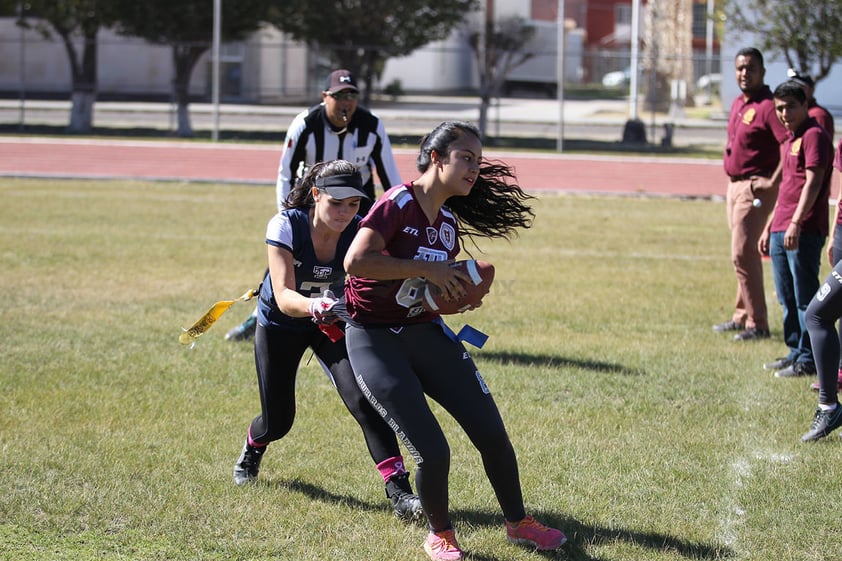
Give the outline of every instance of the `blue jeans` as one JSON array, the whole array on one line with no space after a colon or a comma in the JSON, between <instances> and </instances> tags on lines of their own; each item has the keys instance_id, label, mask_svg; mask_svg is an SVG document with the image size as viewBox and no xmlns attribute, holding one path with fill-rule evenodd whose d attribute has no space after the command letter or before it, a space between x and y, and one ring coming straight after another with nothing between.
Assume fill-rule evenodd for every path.
<instances>
[{"instance_id":1,"label":"blue jeans","mask_svg":"<svg viewBox=\"0 0 842 561\"><path fill-rule=\"evenodd\" d=\"M818 234L801 234L797 249L787 251L784 247L784 232L772 232L770 239L770 253L777 296L783 310L783 327L784 341L790 350L787 358L794 362L803 364L814 370L815 364L809 337L805 322L805 310L820 286L819 274L823 247L826 237Z\"/></svg>"}]
</instances>

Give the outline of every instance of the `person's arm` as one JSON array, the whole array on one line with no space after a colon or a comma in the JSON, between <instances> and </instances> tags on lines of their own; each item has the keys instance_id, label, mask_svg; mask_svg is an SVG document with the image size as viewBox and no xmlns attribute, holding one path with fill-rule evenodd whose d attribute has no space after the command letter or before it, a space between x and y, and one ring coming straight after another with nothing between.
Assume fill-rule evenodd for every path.
<instances>
[{"instance_id":1,"label":"person's arm","mask_svg":"<svg viewBox=\"0 0 842 561\"><path fill-rule=\"evenodd\" d=\"M767 218L764 228L758 241L758 250L761 255L769 256L770 248L771 226L774 216L775 208L773 207ZM777 206L776 202L775 206Z\"/></svg>"},{"instance_id":2,"label":"person's arm","mask_svg":"<svg viewBox=\"0 0 842 561\"><path fill-rule=\"evenodd\" d=\"M344 266L347 273L354 276L379 280L408 279L406 278L422 277L439 287L447 298L460 298L466 293L461 282L471 282L470 277L465 273L452 268L448 265L453 261L440 261L436 262L392 257L383 253L386 246L384 238L374 229L365 226L360 228L350 246L344 260Z\"/></svg>"},{"instance_id":3,"label":"person's arm","mask_svg":"<svg viewBox=\"0 0 842 561\"><path fill-rule=\"evenodd\" d=\"M814 206L822 189L822 185L825 172L825 168L808 168L806 171L806 180L800 196L798 204L794 212L790 223L786 230L784 238L784 245L785 249L790 250L797 249L798 245L798 241L801 231L802 222L809 212Z\"/></svg>"},{"instance_id":4,"label":"person's arm","mask_svg":"<svg viewBox=\"0 0 842 561\"><path fill-rule=\"evenodd\" d=\"M308 113L304 112L295 117L286 133L284 141L284 146L279 164L278 175L276 183L276 195L278 210L283 210L283 204L286 200L293 185L296 174L298 170L299 162L303 161L303 151L299 149L299 143L303 134L306 129L306 124L304 118Z\"/></svg>"},{"instance_id":5,"label":"person's arm","mask_svg":"<svg viewBox=\"0 0 842 561\"><path fill-rule=\"evenodd\" d=\"M776 168L771 177L767 178L759 176L753 176L751 179L751 188L752 194L756 196L758 193L766 191L773 191L776 197L782 177L782 164L783 160L780 160Z\"/></svg>"},{"instance_id":6,"label":"person's arm","mask_svg":"<svg viewBox=\"0 0 842 561\"><path fill-rule=\"evenodd\" d=\"M379 139L375 151L371 154L376 167L378 178L384 191L396 185L402 183L401 177L396 163L394 157L389 137L385 130L382 120L378 120L377 135Z\"/></svg>"}]
</instances>

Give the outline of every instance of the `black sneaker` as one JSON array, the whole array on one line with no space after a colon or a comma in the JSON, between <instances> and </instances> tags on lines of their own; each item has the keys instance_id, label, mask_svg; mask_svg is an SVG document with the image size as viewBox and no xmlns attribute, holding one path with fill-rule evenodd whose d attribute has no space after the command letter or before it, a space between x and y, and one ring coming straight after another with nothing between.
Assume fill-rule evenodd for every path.
<instances>
[{"instance_id":1,"label":"black sneaker","mask_svg":"<svg viewBox=\"0 0 842 561\"><path fill-rule=\"evenodd\" d=\"M233 328L225 334L225 340L238 341L246 341L252 339L255 333L257 320L255 316L251 315L241 324Z\"/></svg>"},{"instance_id":2,"label":"black sneaker","mask_svg":"<svg viewBox=\"0 0 842 561\"><path fill-rule=\"evenodd\" d=\"M265 446L260 448L249 445L246 439L242 452L235 465L233 471L234 480L237 485L244 485L255 480L257 478L262 457L266 450Z\"/></svg>"},{"instance_id":3,"label":"black sneaker","mask_svg":"<svg viewBox=\"0 0 842 561\"><path fill-rule=\"evenodd\" d=\"M743 329L745 325L731 320L730 320L725 322L718 324L713 325L713 331L718 332L739 331Z\"/></svg>"},{"instance_id":4,"label":"black sneaker","mask_svg":"<svg viewBox=\"0 0 842 561\"><path fill-rule=\"evenodd\" d=\"M776 359L771 362L762 364L765 370L776 370L774 371L782 370L792 365L792 359L785 357Z\"/></svg>"},{"instance_id":5,"label":"black sneaker","mask_svg":"<svg viewBox=\"0 0 842 561\"><path fill-rule=\"evenodd\" d=\"M810 430L801 437L802 442L814 441L824 437L837 428L842 424L842 406L837 402L836 408L832 411L827 411L817 408Z\"/></svg>"},{"instance_id":6,"label":"black sneaker","mask_svg":"<svg viewBox=\"0 0 842 561\"><path fill-rule=\"evenodd\" d=\"M770 336L770 332L768 329L748 328L743 330L739 333L734 336L734 341L746 341L762 339L768 339Z\"/></svg>"},{"instance_id":7,"label":"black sneaker","mask_svg":"<svg viewBox=\"0 0 842 561\"><path fill-rule=\"evenodd\" d=\"M409 480L409 473L405 473L397 475L393 475L386 484L385 489L386 495L391 501L395 515L400 519L410 521L415 521L423 518L423 512L420 500L413 492Z\"/></svg>"},{"instance_id":8,"label":"black sneaker","mask_svg":"<svg viewBox=\"0 0 842 561\"><path fill-rule=\"evenodd\" d=\"M783 369L776 372L774 377L782 378L804 376L815 376L817 373L814 365L810 363L796 362Z\"/></svg>"}]
</instances>

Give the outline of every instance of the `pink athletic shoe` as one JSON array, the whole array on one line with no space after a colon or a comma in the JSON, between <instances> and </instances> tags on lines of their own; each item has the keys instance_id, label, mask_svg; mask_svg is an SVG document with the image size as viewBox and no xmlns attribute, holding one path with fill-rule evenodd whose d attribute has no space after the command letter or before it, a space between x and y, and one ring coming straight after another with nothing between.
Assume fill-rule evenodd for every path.
<instances>
[{"instance_id":1,"label":"pink athletic shoe","mask_svg":"<svg viewBox=\"0 0 842 561\"><path fill-rule=\"evenodd\" d=\"M553 550L558 548L567 541L566 536L559 530L547 527L538 522L531 516L526 516L524 519L517 523L506 522L507 537L508 541L512 543L532 546L539 550Z\"/></svg>"},{"instance_id":2,"label":"pink athletic shoe","mask_svg":"<svg viewBox=\"0 0 842 561\"><path fill-rule=\"evenodd\" d=\"M427 537L423 545L424 549L430 557L431 561L458 561L462 560L462 552L455 538L455 530L451 529L438 532L430 532Z\"/></svg>"}]
</instances>

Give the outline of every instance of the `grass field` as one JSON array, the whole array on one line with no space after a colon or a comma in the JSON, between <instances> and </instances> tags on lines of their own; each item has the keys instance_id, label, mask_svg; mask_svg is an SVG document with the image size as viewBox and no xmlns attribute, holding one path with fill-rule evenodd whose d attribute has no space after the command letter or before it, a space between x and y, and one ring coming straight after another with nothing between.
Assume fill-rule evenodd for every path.
<instances>
[{"instance_id":1,"label":"grass field","mask_svg":"<svg viewBox=\"0 0 842 561\"><path fill-rule=\"evenodd\" d=\"M259 410L251 346L223 341L223 334L250 312L250 304L237 304L192 350L177 344L178 335L215 301L239 296L258 281L265 265L264 230L274 204L274 189L233 185L20 180L3 179L0 190L0 560L423 560L424 529L394 519L359 432L314 360L300 368L297 423L287 438L269 448L258 484L238 489L230 477L248 422ZM836 509L842 495L842 443L836 434L809 446L799 442L816 406L809 379L776 380L759 365L783 354L779 313L767 264L767 291L773 324L773 340L741 345L711 331L711 324L729 318L734 289L723 203L666 199L543 196L535 202L536 225L513 242L485 243L483 258L497 265L496 283L481 309L448 321L456 329L466 320L492 336L485 348L472 352L502 411L518 454L528 511L566 531L570 541L559 553L539 554L506 543L498 507L474 449L447 416L441 417L452 446L451 500L453 516L467 559L490 561L539 559L610 560L832 560L842 558L842 529Z\"/></svg>"}]
</instances>

